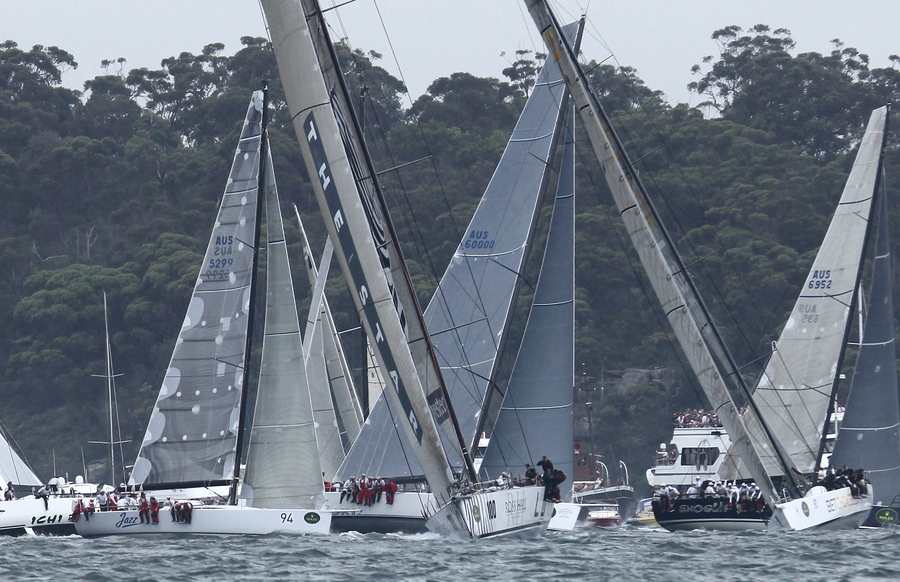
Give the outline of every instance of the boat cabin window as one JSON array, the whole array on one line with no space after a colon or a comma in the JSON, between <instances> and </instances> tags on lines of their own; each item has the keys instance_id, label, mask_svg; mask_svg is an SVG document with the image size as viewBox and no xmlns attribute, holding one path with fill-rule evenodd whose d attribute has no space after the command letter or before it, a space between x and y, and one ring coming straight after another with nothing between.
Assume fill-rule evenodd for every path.
<instances>
[{"instance_id":1,"label":"boat cabin window","mask_svg":"<svg viewBox=\"0 0 900 582\"><path fill-rule=\"evenodd\" d=\"M694 465L701 465L706 466L714 464L718 457L720 450L716 447L683 447L681 453L681 465L685 466Z\"/></svg>"}]
</instances>

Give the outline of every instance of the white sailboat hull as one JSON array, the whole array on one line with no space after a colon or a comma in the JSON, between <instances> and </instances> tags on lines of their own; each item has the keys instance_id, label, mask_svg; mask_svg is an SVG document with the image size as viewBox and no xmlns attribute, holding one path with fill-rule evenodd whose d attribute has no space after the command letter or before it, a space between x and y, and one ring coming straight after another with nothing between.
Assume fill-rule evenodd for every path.
<instances>
[{"instance_id":1,"label":"white sailboat hull","mask_svg":"<svg viewBox=\"0 0 900 582\"><path fill-rule=\"evenodd\" d=\"M544 500L544 486L532 486L494 491L485 491L457 497L427 519L426 524L431 531L449 537L457 537L467 531L470 538L480 538L508 536L537 537L546 530L552 514L553 504Z\"/></svg>"},{"instance_id":2,"label":"white sailboat hull","mask_svg":"<svg viewBox=\"0 0 900 582\"><path fill-rule=\"evenodd\" d=\"M768 529L804 530L813 528L828 529L856 529L866 520L872 507L873 489L869 484L867 497L861 498L853 498L849 488L826 491L820 487L814 488L806 497L777 505L769 522Z\"/></svg>"},{"instance_id":3,"label":"white sailboat hull","mask_svg":"<svg viewBox=\"0 0 900 582\"><path fill-rule=\"evenodd\" d=\"M26 498L0 502L0 535L12 535L41 534L66 535L75 534L74 525L68 520L78 499L53 497L49 498L46 510L43 500L30 496Z\"/></svg>"},{"instance_id":4,"label":"white sailboat hull","mask_svg":"<svg viewBox=\"0 0 900 582\"><path fill-rule=\"evenodd\" d=\"M246 535L289 534L324 535L329 533L332 519L332 512L328 510L282 509L268 509L234 506L203 506L192 509L191 523L179 523L173 520L167 508L161 508L158 524L141 523L138 510L134 509L94 513L88 521L82 516L75 524L76 534L86 537L117 535L166 534L223 534Z\"/></svg>"}]
</instances>

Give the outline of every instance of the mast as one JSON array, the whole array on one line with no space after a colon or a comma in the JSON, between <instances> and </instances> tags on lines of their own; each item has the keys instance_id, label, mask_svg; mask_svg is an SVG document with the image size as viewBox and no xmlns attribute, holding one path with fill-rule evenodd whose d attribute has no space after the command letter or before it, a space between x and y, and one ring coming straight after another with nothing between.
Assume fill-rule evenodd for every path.
<instances>
[{"instance_id":1,"label":"mast","mask_svg":"<svg viewBox=\"0 0 900 582\"><path fill-rule=\"evenodd\" d=\"M335 69L339 74L335 75L346 104L346 111L358 137L357 145L365 165L383 221L393 242L389 249L397 256L391 260L392 271L401 271L404 281L395 287L401 302L406 294L405 306L410 307L415 317L415 321L405 320L408 326L417 325L415 338L412 329L407 330L411 351L417 347L424 350L428 363L423 365L416 361L418 372L432 410L440 411L434 418L463 460L466 477L472 483L476 483L478 479L467 441L463 436L436 357L433 344L425 325L424 315L413 287L397 236L374 165L368 149L365 145L361 125L354 108L350 106L351 98L343 75L340 70L338 59L328 33L323 14L317 0L310 0L314 5L320 33L328 50ZM435 383L437 390L431 391Z\"/></svg>"},{"instance_id":2,"label":"mast","mask_svg":"<svg viewBox=\"0 0 900 582\"><path fill-rule=\"evenodd\" d=\"M261 222L263 201L266 191L266 166L268 155L267 125L268 99L267 81L263 80L261 84L262 98L261 126L257 185L256 224L254 240L252 250L253 256L249 289L249 308L247 318L247 327L243 375L243 389L241 394L233 476L229 500L229 504L237 505L244 433L245 429L250 376L250 362L256 305L256 287L258 274Z\"/></svg>"},{"instance_id":3,"label":"mast","mask_svg":"<svg viewBox=\"0 0 900 582\"><path fill-rule=\"evenodd\" d=\"M784 455L783 449L766 425L756 406L733 358L727 349L677 251L611 124L589 84L568 41L561 34L559 24L544 0L524 0L549 50L550 57L559 63L587 131L592 146L636 250L680 344L711 404L722 419L744 461L772 505L781 498L764 467L763 462L744 422L760 427L759 432L768 442L759 443L764 451L773 455L781 465L789 488L794 496L800 496L800 489L790 468L790 459ZM749 407L743 420L738 414L735 401L747 401Z\"/></svg>"},{"instance_id":4,"label":"mast","mask_svg":"<svg viewBox=\"0 0 900 582\"><path fill-rule=\"evenodd\" d=\"M375 175L363 176L357 149L366 149L349 134L355 126L347 126L342 103L347 97L329 89L325 75L340 77L327 36L319 27L324 23L318 6L307 12L299 0L263 0L262 4L269 28L286 98L309 175L340 265L381 368L390 379L388 391L401 414L399 419L438 503L443 505L454 495L457 485L443 447L434 414L446 422L450 420L443 395L439 391L436 398L426 395L423 383L440 373L437 369L421 378L412 350L420 347L411 343L420 339L408 337L394 289L404 287L408 281L399 281L391 288L393 269L384 266L382 251L393 249L393 240L387 249L376 247L375 237L384 235L383 224L367 213L381 203L372 200L369 185ZM312 31L307 22L307 13L317 29ZM317 53L318 45L326 54ZM463 445L456 440L456 449Z\"/></svg>"},{"instance_id":5,"label":"mast","mask_svg":"<svg viewBox=\"0 0 900 582\"><path fill-rule=\"evenodd\" d=\"M111 356L111 350L108 325L108 320L107 297L105 291L103 292L105 333L107 364L108 394L109 414L109 452L112 486L117 488L114 454L114 443L115 439L114 435L113 408L113 374Z\"/></svg>"}]
</instances>

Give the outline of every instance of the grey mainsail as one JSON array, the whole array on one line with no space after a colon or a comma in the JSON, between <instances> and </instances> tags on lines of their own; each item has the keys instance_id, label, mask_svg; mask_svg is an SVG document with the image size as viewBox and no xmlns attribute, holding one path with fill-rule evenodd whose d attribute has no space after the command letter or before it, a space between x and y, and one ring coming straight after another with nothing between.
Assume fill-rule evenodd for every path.
<instances>
[{"instance_id":1,"label":"grey mainsail","mask_svg":"<svg viewBox=\"0 0 900 582\"><path fill-rule=\"evenodd\" d=\"M889 228L887 201L883 189L880 195L878 227L869 307L855 370L844 413L831 458L832 464L837 467L847 465L853 468L864 467L873 486L877 505L889 505L900 493L900 401L898 391Z\"/></svg>"},{"instance_id":2,"label":"grey mainsail","mask_svg":"<svg viewBox=\"0 0 900 582\"><path fill-rule=\"evenodd\" d=\"M554 146L557 141L565 96L565 86L557 66L549 60L539 76L488 186L425 312L425 319L460 428L470 450L476 445L485 419L483 413L497 369L497 359L505 338L528 246L531 240ZM339 472L343 478L364 473L397 477L419 477L423 473L416 462L403 453L409 450L405 438L393 428L399 412L383 397L373 407L357 441L348 454ZM461 470L462 460L451 455L450 459L456 470ZM567 30L573 39L578 28L576 23Z\"/></svg>"},{"instance_id":3,"label":"grey mainsail","mask_svg":"<svg viewBox=\"0 0 900 582\"><path fill-rule=\"evenodd\" d=\"M571 477L560 485L561 500L571 500L574 466L574 304L575 282L574 239L574 180L575 176L574 149L574 105L570 103L559 179L545 251L529 317L496 425L491 432L490 441L479 471L485 478L497 478L503 470L510 469L512 475L524 475L524 465L545 454L558 468Z\"/></svg>"},{"instance_id":4,"label":"grey mainsail","mask_svg":"<svg viewBox=\"0 0 900 582\"><path fill-rule=\"evenodd\" d=\"M873 200L880 164L887 110L883 107L873 111L854 163L833 218L797 301L782 332L753 397L763 414L801 472L810 473L815 471L831 395L834 388L851 320L851 314L865 253L865 243L874 212ZM779 474L775 465L766 464L771 475Z\"/></svg>"},{"instance_id":5,"label":"grey mainsail","mask_svg":"<svg viewBox=\"0 0 900 582\"><path fill-rule=\"evenodd\" d=\"M304 362L298 315L273 166L268 153L265 179L267 248L266 275L265 325L255 409L247 452L246 468L241 495L252 507L271 508L315 508L323 487L310 387Z\"/></svg>"},{"instance_id":6,"label":"grey mainsail","mask_svg":"<svg viewBox=\"0 0 900 582\"><path fill-rule=\"evenodd\" d=\"M257 195L263 100L262 92L256 92L251 99L227 184L204 258L181 329L129 481L133 485L198 483L209 484L229 482L233 479L240 418L250 293L254 255L253 249L256 233Z\"/></svg>"},{"instance_id":7,"label":"grey mainsail","mask_svg":"<svg viewBox=\"0 0 900 582\"><path fill-rule=\"evenodd\" d=\"M380 366L389 380L387 390L397 408L403 411L401 423L410 443L410 452L416 456L439 503L450 500L456 483L442 445L439 431L430 404L438 404L446 418L446 402L442 395L436 401L426 397L427 373L422 381L408 341L415 336L409 335L393 289L409 285L409 280L391 281L392 268L385 268L380 251L379 226L391 226L382 213L383 222L372 221L372 204L382 205L383 199L372 200L370 188L375 177L363 147L350 126L356 127L353 111L346 106L346 92L324 24L323 16L315 2L294 0L263 0L262 4L269 28L286 98L309 175L340 265L366 332L371 342Z\"/></svg>"},{"instance_id":8,"label":"grey mainsail","mask_svg":"<svg viewBox=\"0 0 900 582\"><path fill-rule=\"evenodd\" d=\"M560 26L545 0L524 0L549 50L549 59L558 61L587 132L591 145L630 237L653 288L682 349L711 405L718 413L743 459L762 490L766 500L773 504L782 497L765 471L760 451L777 456L785 463L789 462L777 440L768 432L763 420L751 402L743 418L739 416L735 403L749 397L749 391L742 381L738 368L723 341L658 215L597 97L593 92L569 42L563 36ZM764 437L755 441L751 440L745 423L760 425ZM789 471L785 471L788 475L787 486L797 495L797 488Z\"/></svg>"}]
</instances>

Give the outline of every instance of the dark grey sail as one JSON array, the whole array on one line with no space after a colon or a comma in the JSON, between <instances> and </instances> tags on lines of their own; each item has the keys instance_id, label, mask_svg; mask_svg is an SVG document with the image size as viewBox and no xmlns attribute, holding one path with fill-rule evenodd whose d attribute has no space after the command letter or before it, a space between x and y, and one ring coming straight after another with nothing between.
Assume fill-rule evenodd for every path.
<instances>
[{"instance_id":1,"label":"dark grey sail","mask_svg":"<svg viewBox=\"0 0 900 582\"><path fill-rule=\"evenodd\" d=\"M849 395L831 459L833 465L865 469L873 485L876 505L889 505L900 492L900 403L898 389L891 276L890 245L886 198L882 190L869 308L864 327L863 337Z\"/></svg>"},{"instance_id":2,"label":"dark grey sail","mask_svg":"<svg viewBox=\"0 0 900 582\"><path fill-rule=\"evenodd\" d=\"M569 476L560 487L561 500L571 500L574 465L574 303L575 281L574 240L574 104L570 104L560 174L546 247L529 317L496 425L491 432L490 442L480 468L482 478L494 479L509 468L511 476L524 475L526 463L534 464L535 459L545 455L561 470Z\"/></svg>"},{"instance_id":3,"label":"dark grey sail","mask_svg":"<svg viewBox=\"0 0 900 582\"><path fill-rule=\"evenodd\" d=\"M132 485L175 484L223 484L233 479L239 425L251 280L254 257L253 248L256 230L257 195L263 99L262 92L255 92L250 103L226 187L204 259L181 329L129 481Z\"/></svg>"},{"instance_id":4,"label":"dark grey sail","mask_svg":"<svg viewBox=\"0 0 900 582\"><path fill-rule=\"evenodd\" d=\"M496 371L496 360L506 333L528 245L533 235L540 199L547 177L553 146L557 142L565 95L565 86L557 65L551 62L541 72L485 193L425 313L425 320L463 437L472 451L477 443L479 421L488 387ZM422 473L415 460L403 452L409 450L405 437L393 427L399 414L388 400L381 398L374 407L338 473L338 479L364 473L396 477L420 477ZM452 465L459 472L462 468L462 460L445 446ZM574 39L577 24L566 29Z\"/></svg>"}]
</instances>

